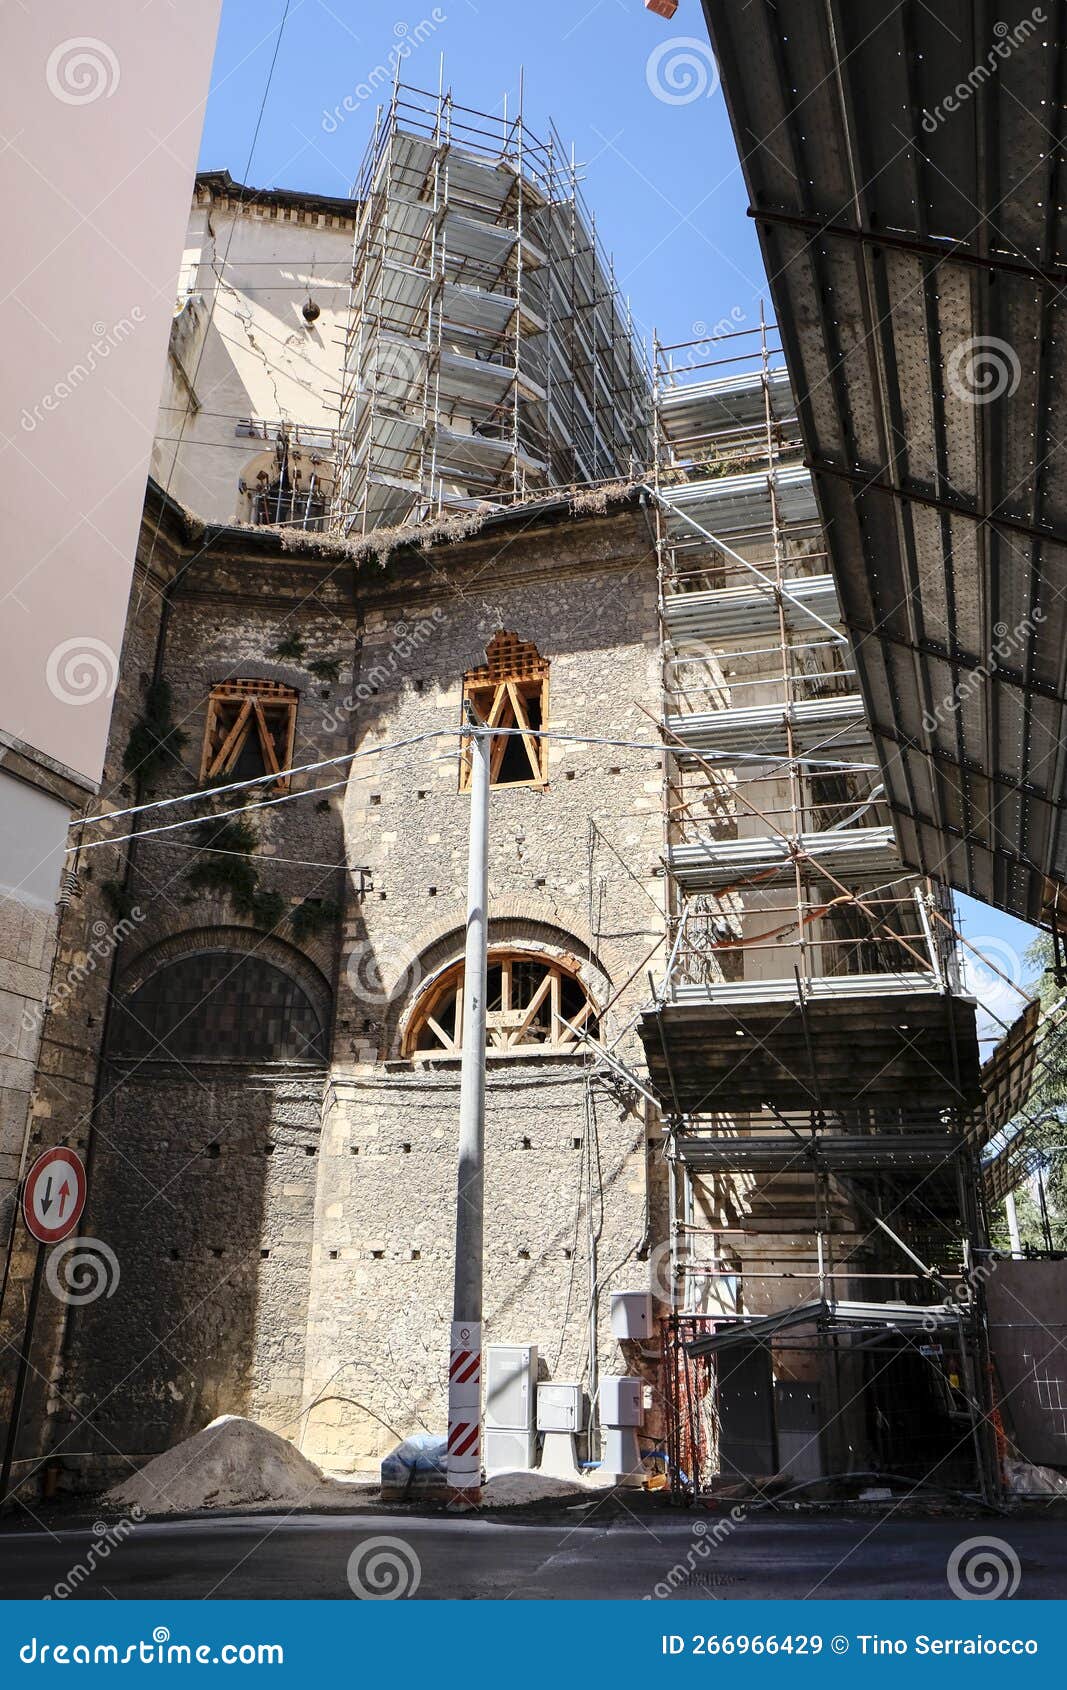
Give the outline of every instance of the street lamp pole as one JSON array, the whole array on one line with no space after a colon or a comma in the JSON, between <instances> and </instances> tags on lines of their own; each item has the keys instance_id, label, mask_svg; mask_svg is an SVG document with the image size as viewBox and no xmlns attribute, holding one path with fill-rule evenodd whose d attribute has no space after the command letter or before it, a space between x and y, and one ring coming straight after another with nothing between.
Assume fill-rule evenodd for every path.
<instances>
[{"instance_id":1,"label":"street lamp pole","mask_svg":"<svg viewBox=\"0 0 1067 1690\"><path fill-rule=\"evenodd\" d=\"M447 1471L449 1506L460 1511L481 1505L481 1339L483 1260L483 1171L485 1104L488 917L488 815L492 735L467 708L471 798L465 964L462 1001L462 1054L453 1308L449 1365Z\"/></svg>"}]
</instances>

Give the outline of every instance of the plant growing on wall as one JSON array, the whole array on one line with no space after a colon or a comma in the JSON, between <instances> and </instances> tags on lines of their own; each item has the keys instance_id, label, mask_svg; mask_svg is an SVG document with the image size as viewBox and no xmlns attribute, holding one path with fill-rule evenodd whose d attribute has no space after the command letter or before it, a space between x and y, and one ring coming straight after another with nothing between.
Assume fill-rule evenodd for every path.
<instances>
[{"instance_id":1,"label":"plant growing on wall","mask_svg":"<svg viewBox=\"0 0 1067 1690\"><path fill-rule=\"evenodd\" d=\"M161 678L151 682L146 692L142 713L132 727L123 756L123 767L129 773L137 775L145 785L150 785L170 759L177 761L188 737L173 721L172 692L168 682Z\"/></svg>"},{"instance_id":2,"label":"plant growing on wall","mask_svg":"<svg viewBox=\"0 0 1067 1690\"><path fill-rule=\"evenodd\" d=\"M336 683L340 676L341 660L336 657L310 659L305 666L308 672L329 683Z\"/></svg>"},{"instance_id":3,"label":"plant growing on wall","mask_svg":"<svg viewBox=\"0 0 1067 1690\"><path fill-rule=\"evenodd\" d=\"M269 655L276 660L296 662L318 678L334 684L339 678L342 660L335 656L306 658L307 647L302 635L295 631L285 635L269 650Z\"/></svg>"},{"instance_id":4,"label":"plant growing on wall","mask_svg":"<svg viewBox=\"0 0 1067 1690\"><path fill-rule=\"evenodd\" d=\"M289 922L293 936L299 942L304 942L328 927L337 919L339 908L335 900L328 898L306 897L290 911Z\"/></svg>"},{"instance_id":5,"label":"plant growing on wall","mask_svg":"<svg viewBox=\"0 0 1067 1690\"><path fill-rule=\"evenodd\" d=\"M285 899L281 893L260 886L258 870L253 860L258 838L253 826L244 818L222 817L205 820L193 830L194 841L200 853L185 877L190 890L228 896L237 912L256 922L258 926L271 930L279 924L285 913Z\"/></svg>"},{"instance_id":6,"label":"plant growing on wall","mask_svg":"<svg viewBox=\"0 0 1067 1690\"><path fill-rule=\"evenodd\" d=\"M114 877L102 882L100 889L117 923L129 918L135 906L135 901L131 891Z\"/></svg>"},{"instance_id":7,"label":"plant growing on wall","mask_svg":"<svg viewBox=\"0 0 1067 1690\"><path fill-rule=\"evenodd\" d=\"M270 650L269 655L274 659L301 662L305 653L305 646L302 636L295 631L285 635Z\"/></svg>"}]
</instances>

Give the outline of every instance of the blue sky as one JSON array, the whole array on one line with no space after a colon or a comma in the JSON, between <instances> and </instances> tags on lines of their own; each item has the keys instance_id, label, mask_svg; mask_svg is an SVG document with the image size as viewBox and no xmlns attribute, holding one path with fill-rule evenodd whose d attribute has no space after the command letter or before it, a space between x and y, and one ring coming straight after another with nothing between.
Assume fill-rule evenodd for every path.
<instances>
[{"instance_id":1,"label":"blue sky","mask_svg":"<svg viewBox=\"0 0 1067 1690\"><path fill-rule=\"evenodd\" d=\"M638 0L447 0L356 4L351 0L292 0L258 136L256 126L285 0L225 0L201 154L201 168L224 168L255 186L287 186L336 195L349 193L373 124L383 70L390 72L402 44L409 48L400 75L414 86L435 91L441 69L457 103L499 114L516 108L522 71L526 121L543 132L551 118L584 171L583 188L643 336L672 341L701 337L723 322L743 329L757 324L767 285L723 97L718 83L698 0L682 0L671 22L649 13ZM1025 986L1032 972L1023 957L1035 931L983 905L959 898L962 930L1002 974ZM1022 997L971 959L971 987L1008 1022L1022 1010ZM1000 1031L985 1017L986 1035Z\"/></svg>"},{"instance_id":2,"label":"blue sky","mask_svg":"<svg viewBox=\"0 0 1067 1690\"><path fill-rule=\"evenodd\" d=\"M445 79L458 103L497 113L517 104L520 70L525 72L525 114L532 128L544 130L550 117L585 171L584 190L641 329L667 340L698 338L706 326L742 312L744 328L756 323L766 281L698 0L682 0L671 23L646 11L639 0L444 0L437 8L423 0L357 4L350 0L292 0L271 88L248 174L251 185L298 187L336 195L349 192L373 124L377 92L362 100L357 92L406 38L411 48L400 73L406 82L435 91L443 53ZM201 156L201 168L227 168L240 180L245 169L285 0L225 0ZM358 109L344 111L345 95Z\"/></svg>"}]
</instances>

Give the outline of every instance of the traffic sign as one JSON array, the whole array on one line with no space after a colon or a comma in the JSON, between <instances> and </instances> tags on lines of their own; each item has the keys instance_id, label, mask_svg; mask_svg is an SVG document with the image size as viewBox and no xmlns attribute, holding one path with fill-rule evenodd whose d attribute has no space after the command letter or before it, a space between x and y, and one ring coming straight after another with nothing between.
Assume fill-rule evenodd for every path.
<instances>
[{"instance_id":1,"label":"traffic sign","mask_svg":"<svg viewBox=\"0 0 1067 1690\"><path fill-rule=\"evenodd\" d=\"M84 1208L86 1197L86 1173L84 1165L76 1152L61 1146L46 1151L34 1163L25 1180L22 1203L25 1223L32 1236L43 1244L55 1243L67 1237L75 1228Z\"/></svg>"}]
</instances>

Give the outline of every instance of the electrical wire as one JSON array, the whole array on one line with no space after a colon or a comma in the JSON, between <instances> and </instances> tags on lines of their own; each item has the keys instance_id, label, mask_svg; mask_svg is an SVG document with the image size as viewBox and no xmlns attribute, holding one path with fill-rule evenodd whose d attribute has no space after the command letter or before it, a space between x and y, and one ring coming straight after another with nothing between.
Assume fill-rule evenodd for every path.
<instances>
[{"instance_id":1,"label":"electrical wire","mask_svg":"<svg viewBox=\"0 0 1067 1690\"><path fill-rule=\"evenodd\" d=\"M71 823L71 827L81 827L98 822L109 821L203 798L218 797L226 793L255 786L269 785L297 774L311 772L423 742L454 730L436 729L400 740L281 770L276 773L260 775L243 780L228 783L93 816L78 818Z\"/></svg>"},{"instance_id":2,"label":"electrical wire","mask_svg":"<svg viewBox=\"0 0 1067 1690\"><path fill-rule=\"evenodd\" d=\"M436 738L468 735L472 729L461 724L453 728L434 729L403 739L254 777L100 814L75 818L70 825L72 829L115 820L176 804L220 796L225 793L256 786L268 785L295 775L342 765L361 757L378 755ZM542 739L550 741L661 753L663 749L661 742L628 740L525 728L492 727L484 730L493 735ZM741 761L753 761L763 765L768 761L767 753L701 752L704 759L719 758L729 767ZM831 760L798 758L790 760L800 766L852 770L869 766ZM292 797L306 796L327 788L310 788ZM121 838L112 838L105 843L119 843Z\"/></svg>"},{"instance_id":3,"label":"electrical wire","mask_svg":"<svg viewBox=\"0 0 1067 1690\"><path fill-rule=\"evenodd\" d=\"M67 849L66 855L78 854L119 844L135 838L139 840L159 834L242 816L255 811L346 787L348 783L347 778L342 780L283 795L276 798L248 804L234 809L210 813L205 816L196 816L180 821L138 830L134 833L78 844Z\"/></svg>"},{"instance_id":4,"label":"electrical wire","mask_svg":"<svg viewBox=\"0 0 1067 1690\"><path fill-rule=\"evenodd\" d=\"M284 0L284 6L259 106L244 170L242 174L245 179L249 175L277 63L292 0ZM222 273L225 269L238 220L234 216L219 270L214 272L216 280L207 314L206 328L189 382L190 388L194 390L209 339L208 331L212 326L223 283ZM164 490L165 497L169 497L171 485L177 468L180 447L191 412L187 409L184 413L177 446L173 455ZM157 521L145 567L145 579L154 559L162 519L162 513ZM244 204L247 189L242 184L242 191L237 201L238 209Z\"/></svg>"},{"instance_id":5,"label":"electrical wire","mask_svg":"<svg viewBox=\"0 0 1067 1690\"><path fill-rule=\"evenodd\" d=\"M264 862L294 866L304 866L327 870L352 870L365 866L343 862L328 863L304 859L295 859L271 854ZM206 846L200 846L177 841L158 841L167 848L183 849L201 854L211 854L237 857L247 860L247 853ZM210 816L202 819L208 823L216 818Z\"/></svg>"}]
</instances>

